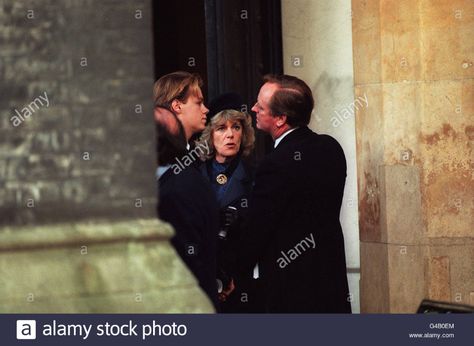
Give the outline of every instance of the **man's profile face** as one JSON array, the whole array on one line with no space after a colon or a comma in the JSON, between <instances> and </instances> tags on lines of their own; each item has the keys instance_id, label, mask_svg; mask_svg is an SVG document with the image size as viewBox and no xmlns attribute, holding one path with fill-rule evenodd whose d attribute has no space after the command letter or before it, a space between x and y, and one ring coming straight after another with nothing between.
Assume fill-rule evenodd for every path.
<instances>
[{"instance_id":1,"label":"man's profile face","mask_svg":"<svg viewBox=\"0 0 474 346\"><path fill-rule=\"evenodd\" d=\"M210 110L204 105L202 92L200 88L198 88L196 93L191 95L187 98L186 102L180 104L180 111L177 115L183 126L186 133L187 140L194 134L204 130L207 121L206 115Z\"/></svg>"},{"instance_id":2,"label":"man's profile face","mask_svg":"<svg viewBox=\"0 0 474 346\"><path fill-rule=\"evenodd\" d=\"M252 111L256 112L256 124L257 128L265 132L272 134L272 133L276 127L277 118L272 115L269 105L271 98L275 91L280 87L274 83L265 83L261 88L258 95L256 104L252 107Z\"/></svg>"}]
</instances>

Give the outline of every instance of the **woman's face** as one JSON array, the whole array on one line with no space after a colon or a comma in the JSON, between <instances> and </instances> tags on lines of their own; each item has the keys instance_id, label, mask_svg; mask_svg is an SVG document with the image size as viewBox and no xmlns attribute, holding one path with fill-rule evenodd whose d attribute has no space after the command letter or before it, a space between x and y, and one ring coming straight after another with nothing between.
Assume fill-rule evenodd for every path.
<instances>
[{"instance_id":1,"label":"woman's face","mask_svg":"<svg viewBox=\"0 0 474 346\"><path fill-rule=\"evenodd\" d=\"M242 138L242 126L240 121L235 121L227 120L226 122L222 122L217 124L213 132L212 136L212 140L215 148L216 154L216 159L219 163L223 163L231 159L237 155L240 149L241 142Z\"/></svg>"}]
</instances>

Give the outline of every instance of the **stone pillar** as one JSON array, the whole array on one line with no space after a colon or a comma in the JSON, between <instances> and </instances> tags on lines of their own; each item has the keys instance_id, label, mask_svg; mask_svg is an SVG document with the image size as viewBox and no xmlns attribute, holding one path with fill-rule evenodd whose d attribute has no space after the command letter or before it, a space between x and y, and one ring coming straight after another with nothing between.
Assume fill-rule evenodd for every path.
<instances>
[{"instance_id":1,"label":"stone pillar","mask_svg":"<svg viewBox=\"0 0 474 346\"><path fill-rule=\"evenodd\" d=\"M152 113L153 60L151 0L99 2L88 0L42 1L22 1L4 0L0 5L0 163L0 312L211 312L212 306L168 243L172 230L156 218L156 181L154 176L156 164L155 131Z\"/></svg>"},{"instance_id":2,"label":"stone pillar","mask_svg":"<svg viewBox=\"0 0 474 346\"><path fill-rule=\"evenodd\" d=\"M469 304L473 304L474 280L474 198L473 152L474 128L474 7L471 1L456 0L450 1L403 0L399 1L371 0L352 0L355 96L368 95L369 107L356 110L357 151L361 253L361 312L415 312L422 298Z\"/></svg>"},{"instance_id":3,"label":"stone pillar","mask_svg":"<svg viewBox=\"0 0 474 346\"><path fill-rule=\"evenodd\" d=\"M180 313L213 312L212 305L197 284L195 279L168 243L173 231L169 225L151 219L114 222L89 222L16 228L11 227L0 230L0 270L2 281L0 288L0 312L5 313Z\"/></svg>"}]
</instances>

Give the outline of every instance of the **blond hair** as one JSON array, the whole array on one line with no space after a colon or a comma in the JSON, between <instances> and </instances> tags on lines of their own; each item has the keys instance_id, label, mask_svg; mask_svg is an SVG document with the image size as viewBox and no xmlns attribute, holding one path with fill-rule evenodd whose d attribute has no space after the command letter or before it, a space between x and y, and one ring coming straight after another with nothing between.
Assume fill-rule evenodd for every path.
<instances>
[{"instance_id":1,"label":"blond hair","mask_svg":"<svg viewBox=\"0 0 474 346\"><path fill-rule=\"evenodd\" d=\"M154 83L153 93L155 106L158 106L166 108L172 111L171 104L175 99L185 103L190 95L197 95L203 83L202 79L198 74L181 71L177 71L163 76Z\"/></svg>"},{"instance_id":2,"label":"blond hair","mask_svg":"<svg viewBox=\"0 0 474 346\"><path fill-rule=\"evenodd\" d=\"M203 145L207 142L209 146L209 151L207 155L204 151L200 158L204 161L215 157L215 149L212 137L215 130L218 126L228 121L240 122L242 129L242 135L240 149L243 158L244 157L248 156L254 148L255 136L254 130L252 126L252 119L248 114L232 109L227 109L216 114L209 122L198 141L196 141L196 145Z\"/></svg>"}]
</instances>

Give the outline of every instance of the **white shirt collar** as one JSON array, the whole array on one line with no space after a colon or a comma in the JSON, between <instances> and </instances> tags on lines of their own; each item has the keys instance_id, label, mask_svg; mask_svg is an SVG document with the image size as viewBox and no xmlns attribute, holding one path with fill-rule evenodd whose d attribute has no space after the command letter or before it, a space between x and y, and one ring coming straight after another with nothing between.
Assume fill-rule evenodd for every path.
<instances>
[{"instance_id":1,"label":"white shirt collar","mask_svg":"<svg viewBox=\"0 0 474 346\"><path fill-rule=\"evenodd\" d=\"M276 148L283 138L298 128L299 127L294 127L296 128L292 128L283 133L282 135L275 140L274 144L274 148Z\"/></svg>"}]
</instances>

